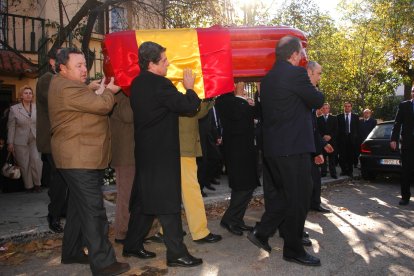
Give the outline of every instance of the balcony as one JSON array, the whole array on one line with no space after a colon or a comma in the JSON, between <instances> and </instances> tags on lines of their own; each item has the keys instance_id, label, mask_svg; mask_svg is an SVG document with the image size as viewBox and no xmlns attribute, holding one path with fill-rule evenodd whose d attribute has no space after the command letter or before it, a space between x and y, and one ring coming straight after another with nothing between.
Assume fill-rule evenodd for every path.
<instances>
[{"instance_id":1,"label":"balcony","mask_svg":"<svg viewBox=\"0 0 414 276\"><path fill-rule=\"evenodd\" d=\"M39 47L40 42L45 36L45 21L44 19L18 15L6 13L0 13L0 40L2 45L7 45L11 48L19 52L24 53L33 54L37 54Z\"/></svg>"}]
</instances>

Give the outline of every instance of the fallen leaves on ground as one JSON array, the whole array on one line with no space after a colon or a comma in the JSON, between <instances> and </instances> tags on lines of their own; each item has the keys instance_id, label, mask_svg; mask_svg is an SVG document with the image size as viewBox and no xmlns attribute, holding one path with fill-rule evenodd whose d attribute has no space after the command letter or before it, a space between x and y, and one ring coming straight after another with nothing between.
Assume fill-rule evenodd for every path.
<instances>
[{"instance_id":1,"label":"fallen leaves on ground","mask_svg":"<svg viewBox=\"0 0 414 276\"><path fill-rule=\"evenodd\" d=\"M117 194L117 192L107 192L103 193L103 195L104 199L113 203L116 204Z\"/></svg>"},{"instance_id":2,"label":"fallen leaves on ground","mask_svg":"<svg viewBox=\"0 0 414 276\"><path fill-rule=\"evenodd\" d=\"M9 242L1 246L6 250L0 252L0 261L5 265L19 265L30 257L34 256L45 259L50 257L55 251L61 248L62 241L59 239L53 240L48 239L44 240L34 240L27 243L15 243Z\"/></svg>"}]
</instances>

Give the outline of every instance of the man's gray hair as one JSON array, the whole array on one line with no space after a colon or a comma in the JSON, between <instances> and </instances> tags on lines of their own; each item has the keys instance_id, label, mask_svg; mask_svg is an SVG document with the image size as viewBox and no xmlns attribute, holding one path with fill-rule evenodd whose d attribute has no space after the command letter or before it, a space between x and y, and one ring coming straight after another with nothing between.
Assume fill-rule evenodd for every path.
<instances>
[{"instance_id":1,"label":"man's gray hair","mask_svg":"<svg viewBox=\"0 0 414 276\"><path fill-rule=\"evenodd\" d=\"M307 65L307 69L311 70L312 71L314 70L317 65L320 65L315 61L309 61Z\"/></svg>"}]
</instances>

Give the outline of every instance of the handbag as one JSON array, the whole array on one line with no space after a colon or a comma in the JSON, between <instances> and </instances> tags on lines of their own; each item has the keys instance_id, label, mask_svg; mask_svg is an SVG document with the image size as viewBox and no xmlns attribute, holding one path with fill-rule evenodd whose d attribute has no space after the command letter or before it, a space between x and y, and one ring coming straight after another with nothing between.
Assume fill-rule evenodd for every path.
<instances>
[{"instance_id":1,"label":"handbag","mask_svg":"<svg viewBox=\"0 0 414 276\"><path fill-rule=\"evenodd\" d=\"M2 175L8 178L13 179L19 179L21 176L21 170L19 166L16 163L13 155L12 155L10 151L7 156L5 164L2 167L1 171Z\"/></svg>"}]
</instances>

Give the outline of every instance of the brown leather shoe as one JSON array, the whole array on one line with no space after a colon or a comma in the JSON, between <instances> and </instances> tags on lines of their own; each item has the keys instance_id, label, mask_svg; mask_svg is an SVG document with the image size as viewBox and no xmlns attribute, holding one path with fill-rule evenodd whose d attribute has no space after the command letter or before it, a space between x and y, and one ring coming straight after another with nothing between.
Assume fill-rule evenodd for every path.
<instances>
[{"instance_id":1,"label":"brown leather shoe","mask_svg":"<svg viewBox=\"0 0 414 276\"><path fill-rule=\"evenodd\" d=\"M94 276L110 276L117 275L121 274L130 270L130 265L127 263L116 262L112 264L93 273Z\"/></svg>"}]
</instances>

